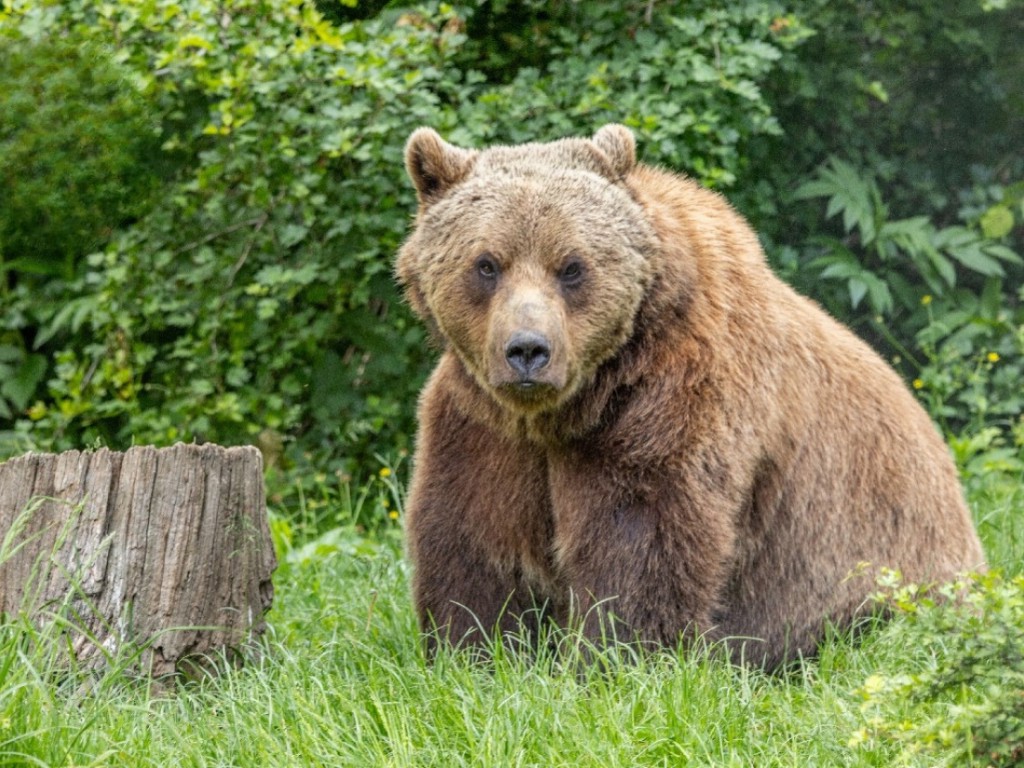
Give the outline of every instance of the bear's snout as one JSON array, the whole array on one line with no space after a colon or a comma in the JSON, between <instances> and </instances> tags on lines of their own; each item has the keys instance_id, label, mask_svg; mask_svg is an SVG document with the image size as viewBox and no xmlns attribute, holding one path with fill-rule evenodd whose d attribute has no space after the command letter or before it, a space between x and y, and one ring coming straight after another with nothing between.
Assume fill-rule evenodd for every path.
<instances>
[{"instance_id":1,"label":"bear's snout","mask_svg":"<svg viewBox=\"0 0 1024 768\"><path fill-rule=\"evenodd\" d=\"M537 411L554 405L567 394L566 388L570 381L570 353L564 308L560 299L554 292L531 277L525 269L516 274L511 273L507 283L491 303L488 321L485 363L482 367L489 387L505 405L517 410Z\"/></svg>"},{"instance_id":2,"label":"bear's snout","mask_svg":"<svg viewBox=\"0 0 1024 768\"><path fill-rule=\"evenodd\" d=\"M521 383L526 384L532 383L536 373L548 365L551 358L551 344L545 336L535 331L517 331L511 336L505 347L505 358L510 366L520 378Z\"/></svg>"}]
</instances>

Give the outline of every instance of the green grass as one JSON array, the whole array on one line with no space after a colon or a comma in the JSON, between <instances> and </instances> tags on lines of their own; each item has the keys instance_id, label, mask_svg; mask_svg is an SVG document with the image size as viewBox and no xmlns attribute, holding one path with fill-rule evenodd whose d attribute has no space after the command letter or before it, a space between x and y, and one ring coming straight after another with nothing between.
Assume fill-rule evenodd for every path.
<instances>
[{"instance_id":1,"label":"green grass","mask_svg":"<svg viewBox=\"0 0 1024 768\"><path fill-rule=\"evenodd\" d=\"M903 747L891 741L848 746L864 720L858 690L872 674L896 675L913 662L900 619L855 644L840 636L825 641L820 656L785 675L770 676L683 651L636 658L626 649L609 650L598 663L582 664L574 638L562 637L562 654L529 659L500 653L492 663L476 663L462 655L441 655L431 666L423 658L408 597L408 573L393 535L371 540L343 527L305 548L290 550L276 576L276 595L261 659L240 669L225 668L219 676L164 691L115 671L98 678L67 674L56 666L52 642L60 627L39 631L14 618L0 625L0 766L595 766L885 766L897 764ZM992 564L1018 574L1024 560L1024 494L1018 481L986 484L971 493ZM937 765L936 757L903 755L907 765Z\"/></svg>"}]
</instances>

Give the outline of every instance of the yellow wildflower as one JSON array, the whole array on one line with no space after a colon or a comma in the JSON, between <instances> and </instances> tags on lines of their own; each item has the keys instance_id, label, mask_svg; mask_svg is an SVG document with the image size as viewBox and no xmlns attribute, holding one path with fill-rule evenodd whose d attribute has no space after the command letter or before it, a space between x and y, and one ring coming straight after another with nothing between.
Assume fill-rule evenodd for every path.
<instances>
[{"instance_id":1,"label":"yellow wildflower","mask_svg":"<svg viewBox=\"0 0 1024 768\"><path fill-rule=\"evenodd\" d=\"M932 301L932 296L927 294L921 297L921 305L928 306Z\"/></svg>"},{"instance_id":2,"label":"yellow wildflower","mask_svg":"<svg viewBox=\"0 0 1024 768\"><path fill-rule=\"evenodd\" d=\"M988 361L992 363L997 363L1000 359L999 353L994 352L989 352L987 356Z\"/></svg>"},{"instance_id":3,"label":"yellow wildflower","mask_svg":"<svg viewBox=\"0 0 1024 768\"><path fill-rule=\"evenodd\" d=\"M886 687L887 682L886 678L877 674L870 676L865 680L861 690L865 696L870 697L882 692Z\"/></svg>"},{"instance_id":4,"label":"yellow wildflower","mask_svg":"<svg viewBox=\"0 0 1024 768\"><path fill-rule=\"evenodd\" d=\"M912 385L915 390L921 390L924 386L924 382L918 378L913 380Z\"/></svg>"},{"instance_id":5,"label":"yellow wildflower","mask_svg":"<svg viewBox=\"0 0 1024 768\"><path fill-rule=\"evenodd\" d=\"M399 516L399 513L395 510L391 510L389 513L389 518L392 520L397 520Z\"/></svg>"},{"instance_id":6,"label":"yellow wildflower","mask_svg":"<svg viewBox=\"0 0 1024 768\"><path fill-rule=\"evenodd\" d=\"M384 467L379 470L379 476L382 478L386 478L391 475L391 471L389 467Z\"/></svg>"}]
</instances>

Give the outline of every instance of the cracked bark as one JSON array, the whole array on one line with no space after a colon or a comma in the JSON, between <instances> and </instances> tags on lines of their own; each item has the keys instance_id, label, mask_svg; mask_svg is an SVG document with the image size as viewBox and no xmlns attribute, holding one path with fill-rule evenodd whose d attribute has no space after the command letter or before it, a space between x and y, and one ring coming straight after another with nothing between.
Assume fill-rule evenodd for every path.
<instances>
[{"instance_id":1,"label":"cracked bark","mask_svg":"<svg viewBox=\"0 0 1024 768\"><path fill-rule=\"evenodd\" d=\"M106 450L25 455L0 464L0 615L28 614L38 623L57 616L68 621L67 644L77 663L92 666L139 651L135 666L156 677L202 665L205 655L224 652L235 656L265 629L264 615L272 600L271 574L276 565L267 519L260 453L255 449L179 444L169 448L135 447L123 453Z\"/></svg>"}]
</instances>

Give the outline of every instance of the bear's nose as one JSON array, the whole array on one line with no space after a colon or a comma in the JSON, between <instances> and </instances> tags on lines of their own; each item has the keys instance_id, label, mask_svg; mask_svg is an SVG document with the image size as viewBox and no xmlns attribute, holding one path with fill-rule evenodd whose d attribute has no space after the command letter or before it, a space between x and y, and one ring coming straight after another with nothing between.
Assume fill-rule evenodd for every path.
<instances>
[{"instance_id":1,"label":"bear's nose","mask_svg":"<svg viewBox=\"0 0 1024 768\"><path fill-rule=\"evenodd\" d=\"M513 370L524 379L529 379L533 373L545 367L550 360L551 352L548 340L541 334L531 331L518 331L512 335L505 348L506 359Z\"/></svg>"}]
</instances>

